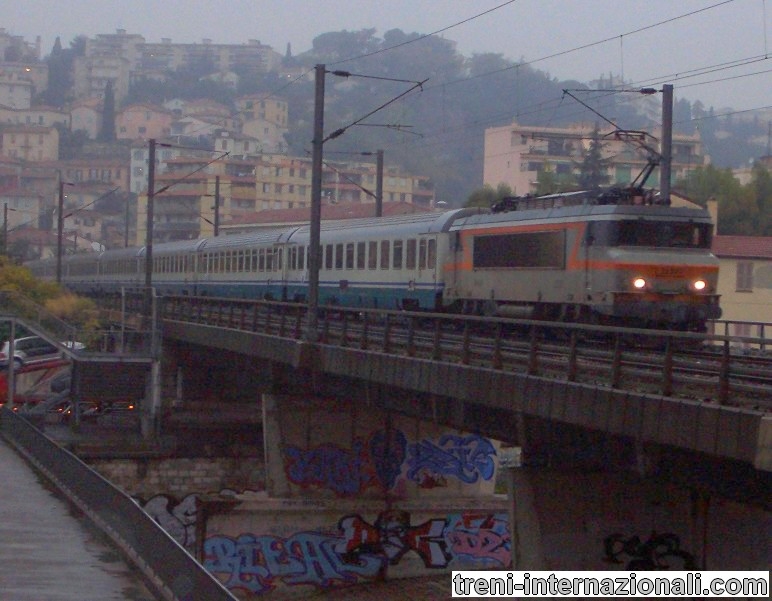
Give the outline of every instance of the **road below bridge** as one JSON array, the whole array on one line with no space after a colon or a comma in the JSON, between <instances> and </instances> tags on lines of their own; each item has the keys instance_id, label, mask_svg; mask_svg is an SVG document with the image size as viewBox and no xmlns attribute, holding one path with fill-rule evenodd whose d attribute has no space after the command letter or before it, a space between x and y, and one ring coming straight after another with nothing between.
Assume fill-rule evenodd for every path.
<instances>
[{"instance_id":1,"label":"road below bridge","mask_svg":"<svg viewBox=\"0 0 772 601\"><path fill-rule=\"evenodd\" d=\"M23 459L6 441L0 438L0 550L0 598L12 601L158 601L145 586L141 574L129 565L100 532Z\"/></svg>"}]
</instances>

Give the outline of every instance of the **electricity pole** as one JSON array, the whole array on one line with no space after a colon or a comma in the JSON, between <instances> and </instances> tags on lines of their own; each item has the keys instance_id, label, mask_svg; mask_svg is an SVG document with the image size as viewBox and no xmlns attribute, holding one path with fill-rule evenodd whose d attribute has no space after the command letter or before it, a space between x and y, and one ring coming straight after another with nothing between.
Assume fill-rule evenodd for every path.
<instances>
[{"instance_id":1,"label":"electricity pole","mask_svg":"<svg viewBox=\"0 0 772 601\"><path fill-rule=\"evenodd\" d=\"M384 151L380 149L377 150L376 175L376 217L383 217L383 185Z\"/></svg>"},{"instance_id":2,"label":"electricity pole","mask_svg":"<svg viewBox=\"0 0 772 601\"><path fill-rule=\"evenodd\" d=\"M8 252L8 243L7 239L8 233L8 205L7 201L4 205L3 235L3 254L7 256Z\"/></svg>"},{"instance_id":3,"label":"electricity pole","mask_svg":"<svg viewBox=\"0 0 772 601\"><path fill-rule=\"evenodd\" d=\"M213 226L214 230L214 235L216 238L219 234L220 214L220 177L218 174L215 179L214 206L214 222Z\"/></svg>"},{"instance_id":4,"label":"electricity pole","mask_svg":"<svg viewBox=\"0 0 772 601\"><path fill-rule=\"evenodd\" d=\"M64 206L64 185L74 185L62 180L61 171L59 171L58 177L59 181L58 186L57 228L57 250L56 273L56 283L61 285L62 271L63 239L63 234L64 216L63 212Z\"/></svg>"},{"instance_id":5,"label":"electricity pole","mask_svg":"<svg viewBox=\"0 0 772 601\"><path fill-rule=\"evenodd\" d=\"M662 90L662 141L660 175L660 200L668 205L670 200L671 178L672 148L673 104L673 88L672 84L664 84Z\"/></svg>"},{"instance_id":6,"label":"electricity pole","mask_svg":"<svg viewBox=\"0 0 772 601\"><path fill-rule=\"evenodd\" d=\"M152 281L153 259L152 253L153 249L153 227L154 195L155 159L156 143L155 139L149 139L149 146L148 180L147 191L147 208L145 262L145 288L146 314L150 316L152 308Z\"/></svg>"},{"instance_id":7,"label":"electricity pole","mask_svg":"<svg viewBox=\"0 0 772 601\"><path fill-rule=\"evenodd\" d=\"M314 135L312 143L312 174L311 197L310 232L308 265L309 269L308 320L306 336L309 341L315 342L318 337L319 279L320 261L320 232L323 152L324 118L325 64L317 64L315 68L315 88Z\"/></svg>"}]
</instances>

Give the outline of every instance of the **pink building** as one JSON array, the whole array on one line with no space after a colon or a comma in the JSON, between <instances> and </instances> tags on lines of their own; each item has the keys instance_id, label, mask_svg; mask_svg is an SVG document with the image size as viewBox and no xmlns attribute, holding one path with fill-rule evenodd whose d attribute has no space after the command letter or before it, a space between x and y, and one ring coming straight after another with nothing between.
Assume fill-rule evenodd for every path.
<instances>
[{"instance_id":1,"label":"pink building","mask_svg":"<svg viewBox=\"0 0 772 601\"><path fill-rule=\"evenodd\" d=\"M172 112L160 107L147 104L135 104L127 106L116 113L116 135L118 139L128 139L132 140L141 139L157 139L169 136L171 132L171 124L175 117Z\"/></svg>"},{"instance_id":2,"label":"pink building","mask_svg":"<svg viewBox=\"0 0 772 601\"><path fill-rule=\"evenodd\" d=\"M86 131L90 139L96 139L101 127L102 119L103 99L93 97L74 102L70 110L71 131L83 130Z\"/></svg>"}]
</instances>

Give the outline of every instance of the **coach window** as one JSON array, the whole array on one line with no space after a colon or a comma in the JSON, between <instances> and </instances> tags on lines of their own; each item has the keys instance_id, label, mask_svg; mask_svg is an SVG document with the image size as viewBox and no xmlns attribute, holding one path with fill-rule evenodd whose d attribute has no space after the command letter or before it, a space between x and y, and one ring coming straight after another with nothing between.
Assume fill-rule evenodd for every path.
<instances>
[{"instance_id":1,"label":"coach window","mask_svg":"<svg viewBox=\"0 0 772 601\"><path fill-rule=\"evenodd\" d=\"M325 269L330 270L333 266L333 245L325 245Z\"/></svg>"},{"instance_id":2,"label":"coach window","mask_svg":"<svg viewBox=\"0 0 772 601\"><path fill-rule=\"evenodd\" d=\"M421 238L419 242L419 269L421 270L426 269L427 265L427 239Z\"/></svg>"},{"instance_id":3,"label":"coach window","mask_svg":"<svg viewBox=\"0 0 772 601\"><path fill-rule=\"evenodd\" d=\"M368 243L368 269L377 269L378 249L378 245L377 241L372 241Z\"/></svg>"},{"instance_id":4,"label":"coach window","mask_svg":"<svg viewBox=\"0 0 772 601\"><path fill-rule=\"evenodd\" d=\"M343 244L335 244L335 269L343 269Z\"/></svg>"},{"instance_id":5,"label":"coach window","mask_svg":"<svg viewBox=\"0 0 772 601\"><path fill-rule=\"evenodd\" d=\"M232 261L232 251L227 251L223 254L225 254L225 262L224 273L230 273L233 269L235 261Z\"/></svg>"},{"instance_id":6,"label":"coach window","mask_svg":"<svg viewBox=\"0 0 772 601\"><path fill-rule=\"evenodd\" d=\"M390 242L387 240L381 240L380 259L380 269L389 269L390 265L389 263L390 255Z\"/></svg>"},{"instance_id":7,"label":"coach window","mask_svg":"<svg viewBox=\"0 0 772 601\"><path fill-rule=\"evenodd\" d=\"M357 252L356 265L358 270L361 270L365 268L365 264L366 258L365 256L366 246L364 242L358 242L357 245Z\"/></svg>"},{"instance_id":8,"label":"coach window","mask_svg":"<svg viewBox=\"0 0 772 601\"><path fill-rule=\"evenodd\" d=\"M406 250L405 263L406 268L410 270L414 270L416 266L416 239L408 239L406 245Z\"/></svg>"},{"instance_id":9,"label":"coach window","mask_svg":"<svg viewBox=\"0 0 772 601\"><path fill-rule=\"evenodd\" d=\"M347 243L345 250L345 269L349 270L354 268L354 252L355 248L354 243Z\"/></svg>"},{"instance_id":10,"label":"coach window","mask_svg":"<svg viewBox=\"0 0 772 601\"><path fill-rule=\"evenodd\" d=\"M266 263L265 267L267 272L273 271L274 267L274 249L269 247L266 251Z\"/></svg>"},{"instance_id":11,"label":"coach window","mask_svg":"<svg viewBox=\"0 0 772 601\"><path fill-rule=\"evenodd\" d=\"M393 253L393 269L401 269L403 261L403 240L395 240L393 244L394 248Z\"/></svg>"}]
</instances>

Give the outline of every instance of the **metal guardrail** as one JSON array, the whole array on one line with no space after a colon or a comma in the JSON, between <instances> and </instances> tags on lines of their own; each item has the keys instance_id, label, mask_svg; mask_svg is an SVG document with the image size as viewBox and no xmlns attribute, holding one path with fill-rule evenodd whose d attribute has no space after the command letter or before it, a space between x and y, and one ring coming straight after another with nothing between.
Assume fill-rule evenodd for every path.
<instances>
[{"instance_id":1,"label":"metal guardrail","mask_svg":"<svg viewBox=\"0 0 772 601\"><path fill-rule=\"evenodd\" d=\"M10 443L54 484L65 496L85 513L141 571L160 598L172 601L189 601L193 599L205 599L209 601L236 601L236 597L199 563L128 496L67 450L60 447L26 420L4 407L0 412L0 433Z\"/></svg>"},{"instance_id":2,"label":"metal guardrail","mask_svg":"<svg viewBox=\"0 0 772 601\"><path fill-rule=\"evenodd\" d=\"M509 371L525 371L531 375L578 381L584 376L603 386L619 389L628 384L660 395L688 397L698 391L701 399L711 398L721 404L729 404L734 397L743 404L758 404L756 398L760 386L765 394L760 404L769 411L770 385L739 386L739 380L770 381L770 359L764 351L772 347L772 339L574 324L389 310L324 307L320 312L318 329L311 338L317 343ZM307 330L307 309L305 304L205 297L168 296L163 298L161 318L271 335L298 340L310 340ZM697 345L707 353L698 358L689 355ZM655 349L644 360L639 357L639 348ZM765 365L763 373L747 374L761 365Z\"/></svg>"}]
</instances>

